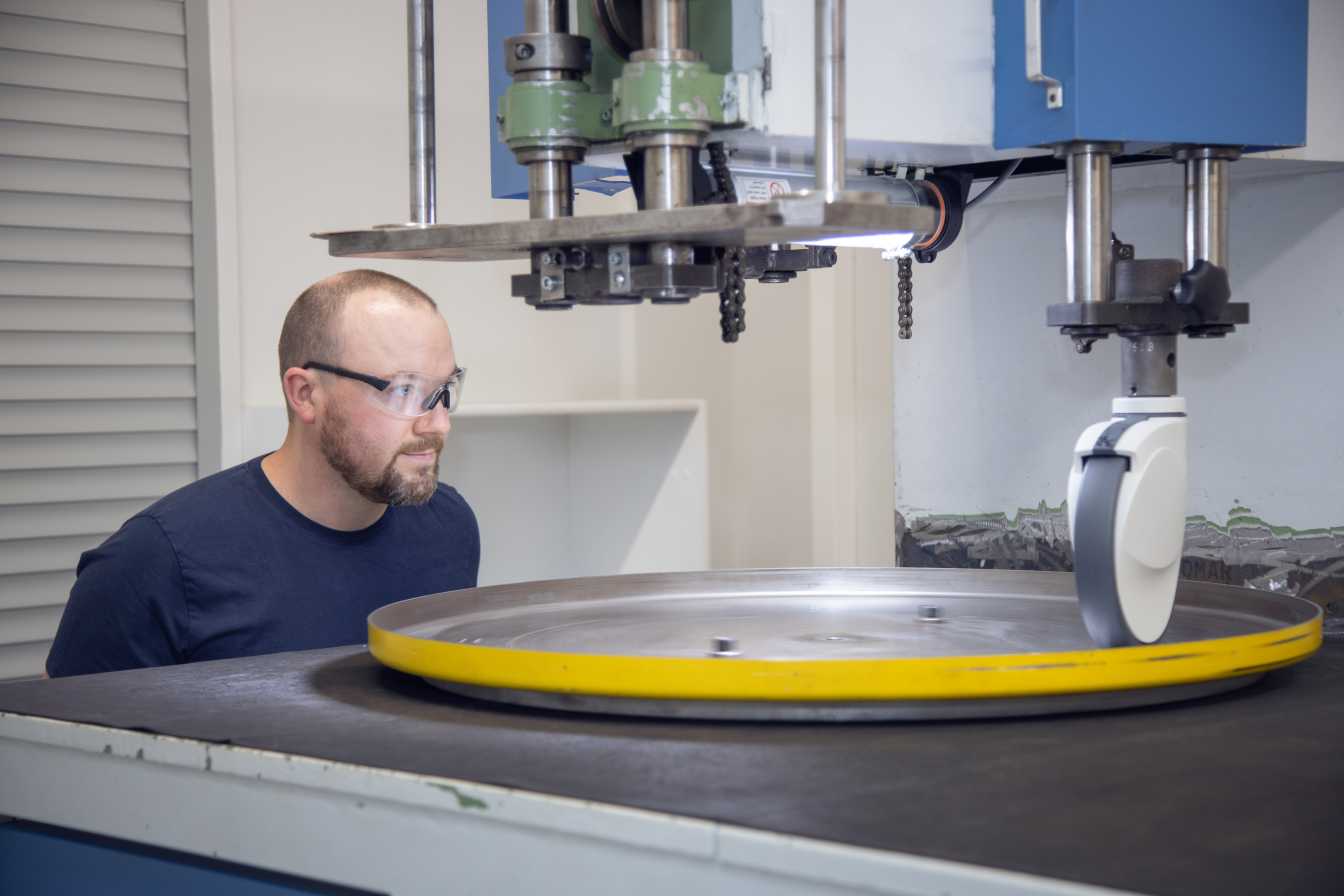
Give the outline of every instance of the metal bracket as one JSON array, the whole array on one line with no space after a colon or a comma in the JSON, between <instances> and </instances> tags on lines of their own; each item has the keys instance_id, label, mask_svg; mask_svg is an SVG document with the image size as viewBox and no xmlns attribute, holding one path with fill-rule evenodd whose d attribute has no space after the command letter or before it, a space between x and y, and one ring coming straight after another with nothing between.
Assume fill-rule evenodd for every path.
<instances>
[{"instance_id":1,"label":"metal bracket","mask_svg":"<svg viewBox=\"0 0 1344 896\"><path fill-rule=\"evenodd\" d=\"M1028 82L1046 85L1046 104L1048 109L1058 109L1063 107L1063 87L1060 81L1043 73L1042 10L1042 0L1025 0L1025 43L1026 75Z\"/></svg>"},{"instance_id":2,"label":"metal bracket","mask_svg":"<svg viewBox=\"0 0 1344 896\"><path fill-rule=\"evenodd\" d=\"M565 253L559 248L543 249L537 253L541 304L567 303L565 284Z\"/></svg>"},{"instance_id":3,"label":"metal bracket","mask_svg":"<svg viewBox=\"0 0 1344 896\"><path fill-rule=\"evenodd\" d=\"M630 268L630 244L615 244L607 247L608 288L611 295L627 295L632 293L632 284Z\"/></svg>"}]
</instances>

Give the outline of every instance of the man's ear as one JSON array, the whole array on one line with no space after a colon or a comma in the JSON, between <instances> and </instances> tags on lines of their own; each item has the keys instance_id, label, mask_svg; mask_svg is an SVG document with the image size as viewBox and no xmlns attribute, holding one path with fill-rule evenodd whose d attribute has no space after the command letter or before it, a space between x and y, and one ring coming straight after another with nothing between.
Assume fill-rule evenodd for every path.
<instances>
[{"instance_id":1,"label":"man's ear","mask_svg":"<svg viewBox=\"0 0 1344 896\"><path fill-rule=\"evenodd\" d=\"M287 403L294 417L305 424L314 424L318 411L315 394L319 388L316 373L299 367L291 367L286 370L282 378L282 386Z\"/></svg>"}]
</instances>

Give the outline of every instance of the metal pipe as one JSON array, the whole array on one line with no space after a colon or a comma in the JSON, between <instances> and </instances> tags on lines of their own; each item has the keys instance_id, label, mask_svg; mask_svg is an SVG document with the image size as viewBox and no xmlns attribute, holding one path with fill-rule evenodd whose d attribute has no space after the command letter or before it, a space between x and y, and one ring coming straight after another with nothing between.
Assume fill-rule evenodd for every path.
<instances>
[{"instance_id":1,"label":"metal pipe","mask_svg":"<svg viewBox=\"0 0 1344 896\"><path fill-rule=\"evenodd\" d=\"M646 209L667 209L680 207L688 204L692 193L692 147L660 145L644 149L643 192Z\"/></svg>"},{"instance_id":2,"label":"metal pipe","mask_svg":"<svg viewBox=\"0 0 1344 896\"><path fill-rule=\"evenodd\" d=\"M527 163L529 179L528 195L530 217L534 219L550 219L573 216L572 166L568 160L540 160Z\"/></svg>"},{"instance_id":3,"label":"metal pipe","mask_svg":"<svg viewBox=\"0 0 1344 896\"><path fill-rule=\"evenodd\" d=\"M408 51L410 142L410 219L412 223L431 224L436 223L436 182L433 0L408 0Z\"/></svg>"},{"instance_id":4,"label":"metal pipe","mask_svg":"<svg viewBox=\"0 0 1344 896\"><path fill-rule=\"evenodd\" d=\"M845 190L845 61L844 0L815 0L815 163L817 188L829 200Z\"/></svg>"},{"instance_id":5,"label":"metal pipe","mask_svg":"<svg viewBox=\"0 0 1344 896\"><path fill-rule=\"evenodd\" d=\"M643 0L642 11L643 47L647 49L660 50L678 50L686 48L689 44L688 7L688 0Z\"/></svg>"},{"instance_id":6,"label":"metal pipe","mask_svg":"<svg viewBox=\"0 0 1344 896\"><path fill-rule=\"evenodd\" d=\"M1124 395L1131 397L1168 396L1177 394L1177 336L1173 334L1154 334L1122 339L1122 374Z\"/></svg>"},{"instance_id":7,"label":"metal pipe","mask_svg":"<svg viewBox=\"0 0 1344 896\"><path fill-rule=\"evenodd\" d=\"M1226 269L1228 264L1228 159L1213 157L1196 157L1185 160L1185 263L1188 270L1200 259Z\"/></svg>"},{"instance_id":8,"label":"metal pipe","mask_svg":"<svg viewBox=\"0 0 1344 896\"><path fill-rule=\"evenodd\" d=\"M524 0L524 32L531 34L542 34L558 32L569 32L569 0Z\"/></svg>"},{"instance_id":9,"label":"metal pipe","mask_svg":"<svg viewBox=\"0 0 1344 896\"><path fill-rule=\"evenodd\" d=\"M1067 163L1067 201L1066 256L1069 274L1068 287L1068 301L1089 303L1111 301L1113 297L1113 271L1111 243L1112 224L1111 201L1111 154L1108 147L1096 144L1074 144L1065 148Z\"/></svg>"},{"instance_id":10,"label":"metal pipe","mask_svg":"<svg viewBox=\"0 0 1344 896\"><path fill-rule=\"evenodd\" d=\"M526 163L528 171L529 216L533 219L550 219L573 216L572 166L575 157L581 158L581 154L545 151L519 157ZM569 30L569 0L524 0L524 30L529 35L567 34ZM514 73L514 81L553 81L566 80L576 77L576 72L559 69L532 69Z\"/></svg>"}]
</instances>

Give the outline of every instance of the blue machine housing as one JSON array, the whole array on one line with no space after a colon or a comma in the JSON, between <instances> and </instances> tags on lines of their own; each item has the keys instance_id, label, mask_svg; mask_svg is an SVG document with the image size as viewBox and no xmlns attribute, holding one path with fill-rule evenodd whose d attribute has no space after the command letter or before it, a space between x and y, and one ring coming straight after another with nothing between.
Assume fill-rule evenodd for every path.
<instances>
[{"instance_id":1,"label":"blue machine housing","mask_svg":"<svg viewBox=\"0 0 1344 896\"><path fill-rule=\"evenodd\" d=\"M1003 150L1078 140L1138 143L1183 143L1271 148L1302 146L1306 140L1308 0L1042 0L1043 71L1063 84L1063 108L1047 109L1044 86L1026 81L1024 0L995 0L995 100L994 147Z\"/></svg>"}]
</instances>

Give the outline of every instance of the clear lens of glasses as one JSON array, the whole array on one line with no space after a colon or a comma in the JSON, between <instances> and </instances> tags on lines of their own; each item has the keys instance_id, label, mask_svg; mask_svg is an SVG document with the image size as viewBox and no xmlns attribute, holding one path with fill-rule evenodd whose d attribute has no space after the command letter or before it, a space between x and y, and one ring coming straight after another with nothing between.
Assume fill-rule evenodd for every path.
<instances>
[{"instance_id":1,"label":"clear lens of glasses","mask_svg":"<svg viewBox=\"0 0 1344 896\"><path fill-rule=\"evenodd\" d=\"M374 400L387 410L400 416L417 417L428 413L436 403L442 402L450 414L456 410L460 401L466 370L459 370L449 381L435 380L420 374L406 372L395 374L390 380L388 387L380 392L371 393Z\"/></svg>"}]
</instances>

